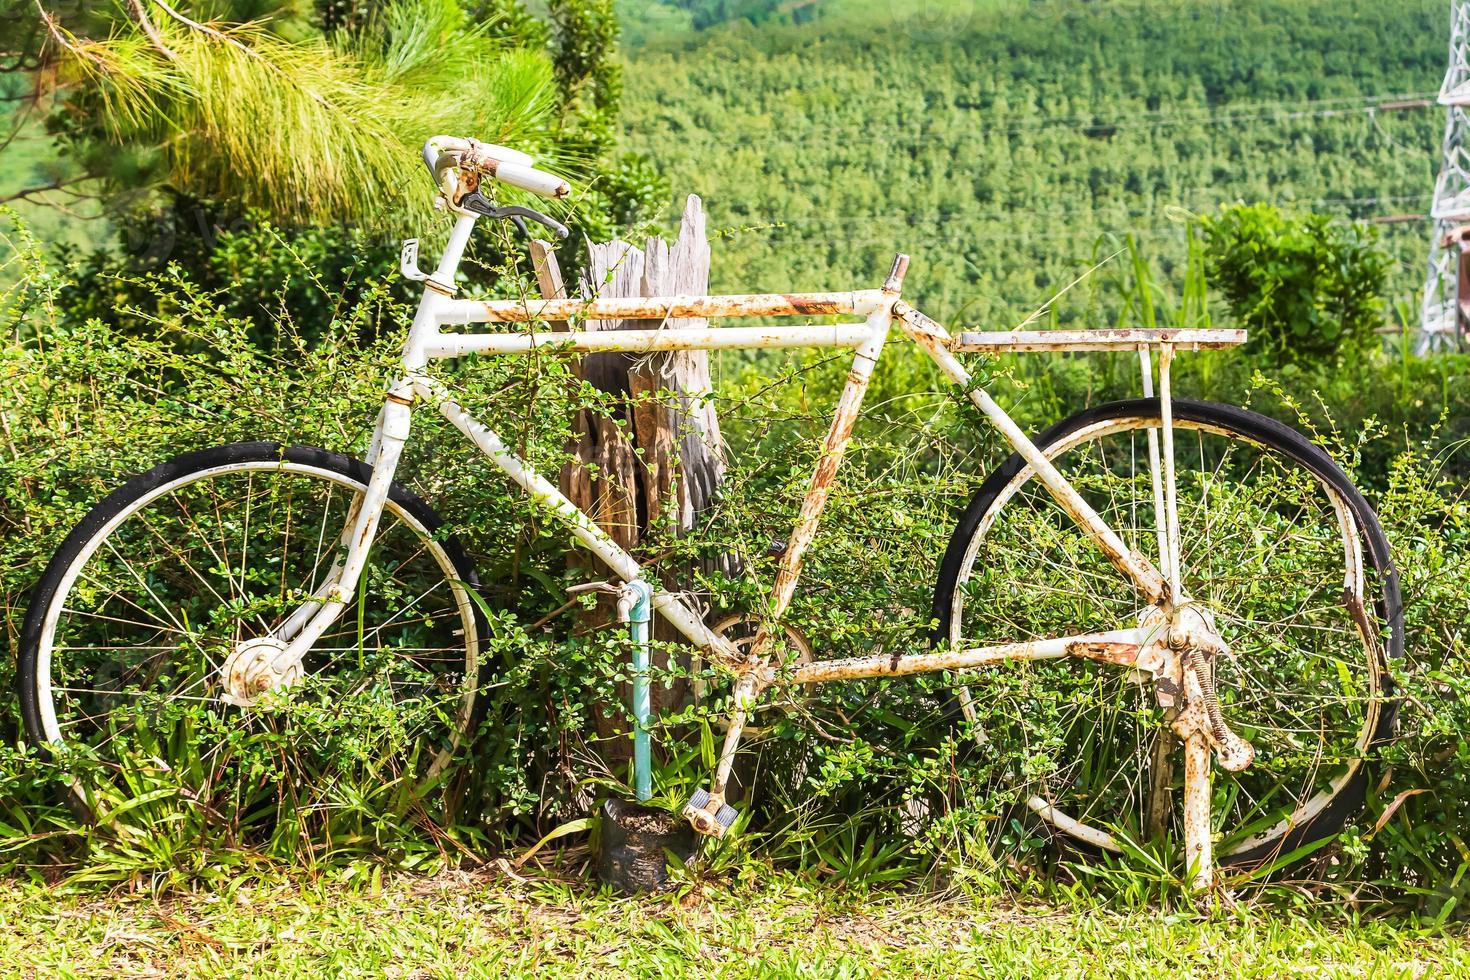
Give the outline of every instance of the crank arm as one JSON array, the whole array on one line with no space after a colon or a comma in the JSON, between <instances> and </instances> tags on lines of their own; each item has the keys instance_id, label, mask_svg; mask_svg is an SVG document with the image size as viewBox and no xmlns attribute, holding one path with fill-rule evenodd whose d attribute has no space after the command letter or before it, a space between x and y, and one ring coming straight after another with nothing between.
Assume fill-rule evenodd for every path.
<instances>
[{"instance_id":1,"label":"crank arm","mask_svg":"<svg viewBox=\"0 0 1470 980\"><path fill-rule=\"evenodd\" d=\"M740 740L760 692L770 685L769 670L762 663L747 670L736 683L733 695L734 706L731 712L719 761L710 790L697 790L685 806L683 814L697 832L705 836L723 837L738 815L734 808L725 803L725 792L732 772L734 760Z\"/></svg>"}]
</instances>

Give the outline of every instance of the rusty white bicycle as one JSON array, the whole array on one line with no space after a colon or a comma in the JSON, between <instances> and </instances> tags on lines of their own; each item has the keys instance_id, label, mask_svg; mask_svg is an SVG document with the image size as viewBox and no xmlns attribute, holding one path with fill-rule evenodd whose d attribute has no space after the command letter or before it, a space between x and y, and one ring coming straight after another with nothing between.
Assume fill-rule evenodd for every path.
<instances>
[{"instance_id":1,"label":"rusty white bicycle","mask_svg":"<svg viewBox=\"0 0 1470 980\"><path fill-rule=\"evenodd\" d=\"M455 273L479 217L554 220L486 197L493 180L555 198L569 188L515 151L471 140L436 136L423 150L443 203L458 217L434 273L418 272L415 246L405 247L403 270L425 288L363 462L315 448L250 442L185 454L133 478L91 510L60 547L33 594L19 651L19 686L29 736L45 748L74 747L104 758L127 740L132 717L159 727L179 704L212 719L219 739L282 697L371 701L397 716L431 779L483 720L486 622L473 594L477 578L465 551L426 503L394 481L416 407L435 409L612 572L635 633L646 639L649 608L733 678L733 705L713 781L684 810L698 832L721 835L736 816L725 794L747 719L767 689L947 671L974 747L1023 739L1033 764L1015 778L1016 798L1049 827L1096 848L1117 850L1166 824L1181 786L1184 846L1195 885L1209 885L1218 865L1257 866L1298 853L1337 831L1362 800L1370 751L1392 733L1395 713L1388 668L1404 649L1397 579L1376 514L1327 452L1285 425L1239 408L1172 397L1170 369L1177 352L1241 344L1244 332L1228 330L1071 330L951 333L902 298L907 258L898 255L882 287L824 293L484 301L456 298ZM686 596L652 587L641 564L460 404L432 369L437 362L468 355L792 348L848 348L853 363L754 634L737 640L712 628ZM930 649L841 659L795 658L782 626L874 369L893 332L916 343L1014 449L962 512L941 566L933 610L937 626ZM973 378L960 355L1011 351L1137 352L1145 397L1093 407L1030 437ZM606 331L575 330L578 320L682 320L804 317L806 325L686 326ZM647 659L635 687L635 779L647 795ZM68 788L75 804L96 810L98 795L80 781ZM515 325L514 331L455 330L481 324Z\"/></svg>"}]
</instances>

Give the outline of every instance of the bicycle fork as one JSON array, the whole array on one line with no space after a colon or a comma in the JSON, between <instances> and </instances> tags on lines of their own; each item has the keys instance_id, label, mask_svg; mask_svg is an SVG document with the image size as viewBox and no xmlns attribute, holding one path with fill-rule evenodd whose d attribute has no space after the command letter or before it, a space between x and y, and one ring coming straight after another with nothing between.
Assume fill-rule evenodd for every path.
<instances>
[{"instance_id":1,"label":"bicycle fork","mask_svg":"<svg viewBox=\"0 0 1470 980\"><path fill-rule=\"evenodd\" d=\"M412 379L397 382L387 393L371 440L367 460L372 471L365 491L350 506L339 542L338 555L318 586L271 635L242 643L227 657L220 673L226 701L247 707L273 688L288 686L300 681L300 663L313 644L336 622L355 593L391 489L393 479L410 429L410 418L415 389Z\"/></svg>"}]
</instances>

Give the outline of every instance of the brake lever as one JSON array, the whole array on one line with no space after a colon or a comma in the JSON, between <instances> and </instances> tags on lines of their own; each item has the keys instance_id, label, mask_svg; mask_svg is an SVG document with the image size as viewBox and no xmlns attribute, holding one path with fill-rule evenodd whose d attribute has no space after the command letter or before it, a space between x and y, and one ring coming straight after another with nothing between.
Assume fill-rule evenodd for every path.
<instances>
[{"instance_id":1,"label":"brake lever","mask_svg":"<svg viewBox=\"0 0 1470 980\"><path fill-rule=\"evenodd\" d=\"M461 208L493 219L509 219L517 223L518 228L525 234L523 219L530 219L547 227L560 239L569 238L570 232L568 227L548 216L529 208L517 205L494 206L478 189L463 196L459 204Z\"/></svg>"}]
</instances>

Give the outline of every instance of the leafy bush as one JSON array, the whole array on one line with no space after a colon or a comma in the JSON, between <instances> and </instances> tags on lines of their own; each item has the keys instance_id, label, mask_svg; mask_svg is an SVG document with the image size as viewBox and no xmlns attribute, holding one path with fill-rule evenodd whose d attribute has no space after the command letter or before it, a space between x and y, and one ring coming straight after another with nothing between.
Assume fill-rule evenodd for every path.
<instances>
[{"instance_id":1,"label":"leafy bush","mask_svg":"<svg viewBox=\"0 0 1470 980\"><path fill-rule=\"evenodd\" d=\"M301 341L312 347L320 341L319 331L378 291L404 305L414 300L407 280L382 278L382 272L395 266L398 243L345 226L286 230L275 225L263 214L251 213L225 221L209 203L177 198L167 210L140 209L121 225L121 249L99 249L82 256L68 256L69 280L56 296L61 316L69 322L103 321L131 335L148 336L158 318L170 316L171 294L159 290L153 277L172 269L187 276L194 287L216 297L220 314L250 323L253 341L266 350L277 344L278 325L284 320L297 325ZM364 329L375 331L378 324L369 321ZM374 332L359 339L371 343Z\"/></svg>"},{"instance_id":2,"label":"leafy bush","mask_svg":"<svg viewBox=\"0 0 1470 980\"><path fill-rule=\"evenodd\" d=\"M226 313L209 294L172 272L118 286L151 302L123 311L129 328L62 318L67 282L23 239L10 263L28 262L26 274L3 298L8 337L0 370L7 382L0 547L6 632L13 651L29 590L61 538L121 477L191 448L261 437L328 446L360 457L402 334L377 330L381 321L401 323L409 313L382 279L366 279L355 304L327 303L334 315L307 339L288 319L264 342L255 321ZM574 715L581 696L559 693L571 680L542 668L554 650L507 626L487 652L524 673L524 683L493 689L528 702L491 708L501 737L464 764L456 790L429 801L403 793L406 784L378 758L355 750L391 733L392 718L346 733L326 714L299 720L322 735L321 761L335 773L304 771L261 739L236 742L214 765L238 764L249 779L214 785L186 746L170 757L166 772L146 765L131 776L149 791L151 802L76 839L77 824L56 801L59 771L25 750L0 762L0 848L27 862L81 861L96 876L219 874L251 860L316 864L378 854L406 867L444 860L468 839L492 850L534 830L541 787L524 766L531 749L554 743L549 711ZM470 539L523 543L522 582L532 587L562 574L556 556L510 494L482 492L483 468L422 415L420 439L400 478L430 500ZM565 366L551 358L539 382L523 373L532 362L484 366L468 374L463 397L478 409L493 395L496 406L483 414L505 434L566 431L568 395L553 397ZM534 617L539 600L520 593L505 552L479 567L492 586L483 591L486 603ZM19 736L15 702L0 705L0 738L15 747ZM562 662L600 655L606 644L594 636L582 654L558 649ZM13 660L0 667L0 683L13 690Z\"/></svg>"},{"instance_id":3,"label":"leafy bush","mask_svg":"<svg viewBox=\"0 0 1470 980\"><path fill-rule=\"evenodd\" d=\"M1352 895L1370 894L1375 889L1401 894L1421 912L1437 920L1466 916L1470 901L1470 853L1464 833L1464 815L1470 793L1470 691L1470 603L1470 502L1463 477L1446 482L1444 456L1411 447L1392 461L1379 507L1403 577L1409 658L1396 678L1408 708L1400 739L1386 749L1361 827L1349 829L1336 856L1344 864L1334 872L1343 882L1354 882Z\"/></svg>"},{"instance_id":4,"label":"leafy bush","mask_svg":"<svg viewBox=\"0 0 1470 980\"><path fill-rule=\"evenodd\" d=\"M1332 359L1342 350L1360 351L1375 343L1375 332L1384 322L1384 288L1391 261L1378 245L1376 231L1362 222L1340 222L1320 213L1289 214L1267 203L1225 206L1200 220L1208 240L1208 276L1222 291L1235 321L1252 332L1249 344L1257 354L1278 364L1297 360Z\"/></svg>"}]
</instances>

